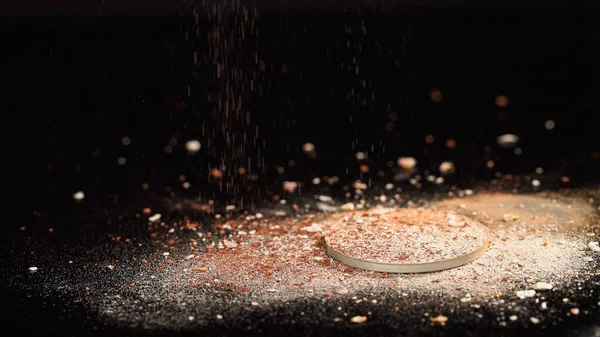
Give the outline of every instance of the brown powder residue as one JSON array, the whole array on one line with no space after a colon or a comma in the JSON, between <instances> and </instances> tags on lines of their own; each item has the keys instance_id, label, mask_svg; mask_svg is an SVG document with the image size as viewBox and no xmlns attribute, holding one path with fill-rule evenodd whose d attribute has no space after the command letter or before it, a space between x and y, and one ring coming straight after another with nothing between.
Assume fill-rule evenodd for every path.
<instances>
[{"instance_id":1,"label":"brown powder residue","mask_svg":"<svg viewBox=\"0 0 600 337\"><path fill-rule=\"evenodd\" d=\"M294 217L230 220L221 227L228 228L226 238L198 250L181 252L182 257L192 253L196 257L169 265L169 286L195 284L216 291L231 291L232 287L236 289L248 289L251 294L263 298L291 299L308 296L335 296L369 290L395 291L399 293L439 292L458 297L469 295L468 300L490 298L500 293L510 294L517 290L529 289L533 283L540 281L551 283L558 287L580 277L584 269L592 263L585 245L587 237L580 227L578 235L560 230L560 225L552 219L565 219L573 226L585 224L570 219L575 214L587 214L588 208L581 208L565 214L569 204L540 197L511 195L482 196L452 200L459 206L455 207L448 201L430 206L434 208L453 207L450 211L433 211L429 209L402 209L378 208L361 213L311 214ZM497 209L489 208L486 217L496 216L492 225L491 245L482 257L466 265L440 272L421 274L390 274L361 270L347 266L327 256L322 246L323 235L331 232L335 225L346 219L345 226L367 226L356 222L356 215L369 221L376 219L382 223L392 223L395 217L409 233L412 240L423 240L415 236L422 228L444 226L453 221L457 224L470 223L463 233L458 229L433 231L422 236L428 240L437 236L451 240L451 233L456 230L463 242L469 237L481 237L484 232L478 222L470 219L466 210L482 215L483 211L473 211L480 205L496 205ZM472 247L464 244L460 249L449 247L446 251L441 244L434 253L434 258L451 255ZM427 256L408 249L412 259L423 259ZM530 211L529 216L508 205L524 205L520 209ZM472 248L480 244L479 240L473 240ZM197 272L194 268L201 268L207 272ZM547 204L559 205L554 207L543 207ZM500 206L497 197L504 201Z\"/></svg>"},{"instance_id":2,"label":"brown powder residue","mask_svg":"<svg viewBox=\"0 0 600 337\"><path fill-rule=\"evenodd\" d=\"M443 298L445 305L489 302L495 304L518 298L515 292L543 292L539 284L552 284L552 291L560 291L588 278L596 256L587 246L590 233L597 233L597 228L586 228L585 219L595 214L582 202L566 202L538 196L504 195L480 195L431 204L426 208L376 208L360 212L318 213L281 217L246 215L234 219L221 218L215 226L218 237L207 227L186 228L183 223L174 225L179 231L157 224L152 225L153 241L158 245L154 253L138 257L133 263L139 266L128 275L127 283L135 283L135 287L127 287L127 294L121 294L121 286L98 285L114 296L112 301L98 300L89 301L88 305L104 315L118 308L137 310L140 301L149 308L163 305L168 295L170 303L184 312L194 307L212 307L225 311L226 305L215 306L215 298L241 296L230 304L236 306L245 301L251 306L305 299L366 301L364 293L384 293L392 298ZM440 226L439 232L424 233L423 237L448 239L454 228L441 230L450 222L471 224L464 229L464 235L475 236L484 227L470 217L487 220L490 246L479 259L456 268L424 274L396 274L368 271L349 267L327 256L322 244L324 235L332 233L341 222L347 227L368 225L356 223L357 216L367 222L398 223L409 232L416 229ZM148 316L131 314L128 319L146 321ZM452 254L447 251L440 245L437 256ZM412 250L405 250L418 260L423 258ZM433 318L442 325L444 317L438 316ZM163 254L169 249L168 259ZM117 270L128 270L123 265ZM157 312L153 317L162 318Z\"/></svg>"},{"instance_id":3,"label":"brown powder residue","mask_svg":"<svg viewBox=\"0 0 600 337\"><path fill-rule=\"evenodd\" d=\"M449 199L438 203L434 206L441 210L450 210L475 219L493 229L504 227L516 224L525 223L529 226L535 226L539 228L556 227L563 231L573 231L578 234L584 224L589 222L589 218L595 212L590 204L576 198L565 200L563 196L546 193L536 195L515 195L499 193L495 194L487 194L483 193L466 198Z\"/></svg>"}]
</instances>

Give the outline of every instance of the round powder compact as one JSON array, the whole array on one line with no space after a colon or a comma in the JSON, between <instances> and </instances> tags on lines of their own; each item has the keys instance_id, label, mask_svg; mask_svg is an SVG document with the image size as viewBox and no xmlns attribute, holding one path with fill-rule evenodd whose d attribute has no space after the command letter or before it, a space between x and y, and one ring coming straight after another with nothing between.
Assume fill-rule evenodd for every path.
<instances>
[{"instance_id":1,"label":"round powder compact","mask_svg":"<svg viewBox=\"0 0 600 337\"><path fill-rule=\"evenodd\" d=\"M398 273L417 273L437 271L457 267L479 258L488 246L488 229L480 223L472 219L450 212L419 208L415 209L378 210L367 212L354 212L343 218L325 233L324 243L328 255L349 266L374 271Z\"/></svg>"}]
</instances>

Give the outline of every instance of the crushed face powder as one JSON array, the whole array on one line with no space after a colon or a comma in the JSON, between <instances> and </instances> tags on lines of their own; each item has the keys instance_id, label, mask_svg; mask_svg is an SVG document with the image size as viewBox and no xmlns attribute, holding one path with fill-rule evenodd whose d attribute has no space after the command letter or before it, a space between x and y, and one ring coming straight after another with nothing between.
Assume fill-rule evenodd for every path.
<instances>
[{"instance_id":1,"label":"crushed face powder","mask_svg":"<svg viewBox=\"0 0 600 337\"><path fill-rule=\"evenodd\" d=\"M86 293L77 301L82 301L88 309L110 320L137 326L190 325L212 320L219 314L226 320L241 307L262 307L298 300L335 298L346 301L362 301L365 293L383 293L387 296L418 299L443 297L445 303L469 304L520 298L517 294L563 290L589 276L598 254L587 247L590 237L597 235L592 219L594 211L585 201L553 199L543 195L533 196L507 194L481 195L430 203L420 208L395 209L382 207L364 211L367 216L355 212L319 213L282 217L248 215L233 219L220 219L215 224L217 236L191 223L150 223L148 228L154 248L141 249L135 259L97 261L97 265L113 278L98 278L94 267L88 267L77 281L67 285L68 294ZM438 272L418 274L395 274L366 271L347 266L327 256L321 238L342 222L348 225L356 223L357 216L364 219L389 219L396 216L407 223L414 215L416 229L423 223L434 226L448 226L449 218L455 217L457 225L464 221L471 224L464 235L479 237L484 224L490 231L490 246L480 258L463 266ZM440 227L439 232L433 230L428 234L451 240L451 236ZM420 260L428 257L413 252L412 260ZM542 283L553 285L551 291L535 285ZM454 254L440 248L438 255ZM454 252L468 249L454 246ZM182 318L175 323L174 313ZM106 269L107 264L115 267L110 270Z\"/></svg>"},{"instance_id":2,"label":"crushed face powder","mask_svg":"<svg viewBox=\"0 0 600 337\"><path fill-rule=\"evenodd\" d=\"M486 228L477 221L457 214L453 211L437 211L429 209L420 208L416 209L379 210L367 212L356 212L345 217L329 229L326 235L328 244L331 248L340 253L353 258L380 263L400 264L432 262L451 259L473 252L484 245L488 236Z\"/></svg>"}]
</instances>

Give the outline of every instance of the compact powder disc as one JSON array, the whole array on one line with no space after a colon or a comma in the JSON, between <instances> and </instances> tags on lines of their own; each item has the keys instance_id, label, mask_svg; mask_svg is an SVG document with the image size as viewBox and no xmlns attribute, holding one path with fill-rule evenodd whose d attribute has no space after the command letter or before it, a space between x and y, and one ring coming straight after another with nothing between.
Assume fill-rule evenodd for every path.
<instances>
[{"instance_id":1,"label":"compact powder disc","mask_svg":"<svg viewBox=\"0 0 600 337\"><path fill-rule=\"evenodd\" d=\"M488 245L488 229L479 222L455 213L428 209L398 209L393 211L379 212L355 212L343 218L327 232L324 240L328 255L348 265L363 269L386 272L407 273L429 272L456 267L474 260L482 255Z\"/></svg>"}]
</instances>

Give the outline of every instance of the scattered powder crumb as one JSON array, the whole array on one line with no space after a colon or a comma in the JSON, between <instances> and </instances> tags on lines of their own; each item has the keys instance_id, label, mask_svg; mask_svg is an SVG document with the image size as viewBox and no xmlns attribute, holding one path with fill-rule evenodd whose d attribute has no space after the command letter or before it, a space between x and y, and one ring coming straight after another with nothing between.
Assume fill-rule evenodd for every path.
<instances>
[{"instance_id":1,"label":"scattered powder crumb","mask_svg":"<svg viewBox=\"0 0 600 337\"><path fill-rule=\"evenodd\" d=\"M309 226L301 228L301 231L311 232L313 233L322 231L322 229L317 223L313 223Z\"/></svg>"},{"instance_id":2,"label":"scattered powder crumb","mask_svg":"<svg viewBox=\"0 0 600 337\"><path fill-rule=\"evenodd\" d=\"M518 291L514 294L519 298L522 299L529 298L535 296L536 292L535 290L525 290L523 291Z\"/></svg>"},{"instance_id":3,"label":"scattered powder crumb","mask_svg":"<svg viewBox=\"0 0 600 337\"><path fill-rule=\"evenodd\" d=\"M531 287L535 290L551 290L553 287L553 285L549 283L543 282L537 282Z\"/></svg>"},{"instance_id":4,"label":"scattered powder crumb","mask_svg":"<svg viewBox=\"0 0 600 337\"><path fill-rule=\"evenodd\" d=\"M589 242L588 246L592 251L596 252L600 252L600 247L598 242Z\"/></svg>"},{"instance_id":5,"label":"scattered powder crumb","mask_svg":"<svg viewBox=\"0 0 600 337\"><path fill-rule=\"evenodd\" d=\"M431 317L429 318L432 323L435 324L446 325L444 324L448 321L448 317L440 314L441 315L439 315L435 317Z\"/></svg>"},{"instance_id":6,"label":"scattered powder crumb","mask_svg":"<svg viewBox=\"0 0 600 337\"><path fill-rule=\"evenodd\" d=\"M571 308L570 311L571 314L574 315L579 315L580 310L577 308Z\"/></svg>"},{"instance_id":7,"label":"scattered powder crumb","mask_svg":"<svg viewBox=\"0 0 600 337\"><path fill-rule=\"evenodd\" d=\"M140 301L146 306L155 307L163 304L168 295L175 299L170 304L179 306L183 319L193 313L199 322L201 313L188 311L190 307L211 308L210 317L229 315L226 308L216 306L215 297L233 293L248 296L246 305L266 307L272 304L306 298L343 299L372 303L361 292L392 292L404 298L442 294L447 301L478 303L492 298L499 303L515 293L523 292L524 298L535 296L537 290L561 288L578 280L592 264L584 260L590 253L587 248L589 240L582 229L591 207L577 202L566 203L536 196L478 194L469 197L452 199L402 211L384 208L353 213L313 213L289 217L253 216L227 219L232 231L216 239L210 229L181 229L175 242L166 225L151 224L155 250L137 257L135 264L119 268L133 271L122 284L89 285L96 291L87 293L86 305L103 316L118 320L126 319L112 314L114 310L133 312L125 318L133 325L162 317L160 313L139 316ZM476 231L487 234L491 244L482 257L468 264L441 272L411 275L380 273L352 268L328 257L323 249L322 240L336 225L345 224L364 229L361 236L386 223L391 228L404 228L410 236L423 230L428 238L439 237L440 242L432 242L432 254L407 250L413 256L405 259L419 261L455 254L465 245L453 246L451 233L455 233L465 244L480 240L472 237ZM172 258L171 264L157 258L168 247ZM433 324L444 324L448 318L441 315L429 318ZM391 220L394 216L406 220L415 220L399 225ZM122 285L134 282L136 287L126 287L127 294L122 294ZM97 261L100 266L114 263L114 257L105 261ZM233 245L216 244L225 240L237 243ZM399 235L396 230L390 230L390 236ZM532 285L529 280L543 280Z\"/></svg>"},{"instance_id":8,"label":"scattered powder crumb","mask_svg":"<svg viewBox=\"0 0 600 337\"><path fill-rule=\"evenodd\" d=\"M534 324L536 324L540 323L540 320L538 318L534 317L530 317L530 321Z\"/></svg>"},{"instance_id":9,"label":"scattered powder crumb","mask_svg":"<svg viewBox=\"0 0 600 337\"><path fill-rule=\"evenodd\" d=\"M367 317L365 316L355 316L350 319L351 324L352 323L354 323L358 324L363 323L367 321Z\"/></svg>"},{"instance_id":10,"label":"scattered powder crumb","mask_svg":"<svg viewBox=\"0 0 600 337\"><path fill-rule=\"evenodd\" d=\"M148 218L148 220L154 222L158 221L161 217L161 214L157 213L153 215Z\"/></svg>"},{"instance_id":11,"label":"scattered powder crumb","mask_svg":"<svg viewBox=\"0 0 600 337\"><path fill-rule=\"evenodd\" d=\"M340 205L340 210L345 211L351 211L355 209L355 207L354 203L350 202L345 204L344 203L341 207Z\"/></svg>"}]
</instances>

